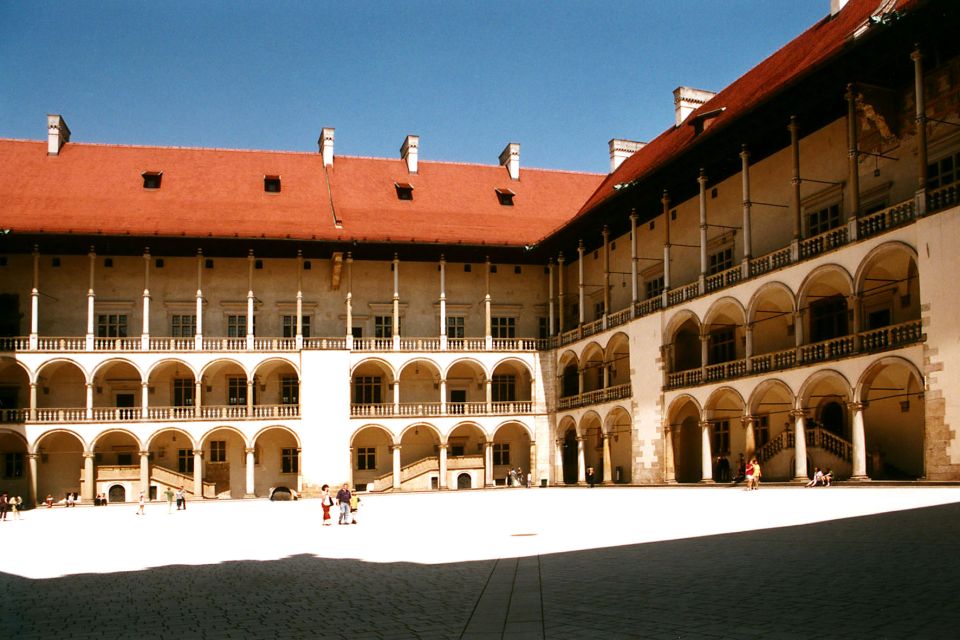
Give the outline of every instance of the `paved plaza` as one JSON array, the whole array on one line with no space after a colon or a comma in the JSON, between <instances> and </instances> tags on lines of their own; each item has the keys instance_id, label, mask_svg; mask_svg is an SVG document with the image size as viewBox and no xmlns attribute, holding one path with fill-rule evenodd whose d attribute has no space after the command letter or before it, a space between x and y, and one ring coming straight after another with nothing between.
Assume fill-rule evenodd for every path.
<instances>
[{"instance_id":1,"label":"paved plaza","mask_svg":"<svg viewBox=\"0 0 960 640\"><path fill-rule=\"evenodd\" d=\"M434 494L364 495L356 526L322 526L319 500L273 503L261 500L191 503L187 511L168 514L166 504L149 504L145 516L135 516L136 505L26 511L22 520L0 523L2 550L0 638L738 638L955 638L960 626L960 487L838 487L810 489L767 486L754 493L728 487L502 489Z\"/></svg>"}]
</instances>

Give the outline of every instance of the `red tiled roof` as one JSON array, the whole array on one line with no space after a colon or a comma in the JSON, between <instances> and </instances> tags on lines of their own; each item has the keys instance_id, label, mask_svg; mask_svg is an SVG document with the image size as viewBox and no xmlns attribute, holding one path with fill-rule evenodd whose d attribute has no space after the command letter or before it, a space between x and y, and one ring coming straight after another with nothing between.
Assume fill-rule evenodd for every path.
<instances>
[{"instance_id":1,"label":"red tiled roof","mask_svg":"<svg viewBox=\"0 0 960 640\"><path fill-rule=\"evenodd\" d=\"M903 10L910 5L917 4L918 0L852 0L834 17L826 17L763 61L691 113L686 121L679 126L670 128L622 163L620 167L606 178L594 194L585 202L576 217L583 215L615 196L614 185L631 182L650 174L693 146L698 139L713 134L740 117L749 109L772 96L838 53L857 30L877 11ZM694 127L688 125L697 115L723 110L713 118L710 128L696 137Z\"/></svg>"},{"instance_id":2,"label":"red tiled roof","mask_svg":"<svg viewBox=\"0 0 960 640\"><path fill-rule=\"evenodd\" d=\"M329 191L321 155L308 153L100 145L67 143L57 156L48 156L45 142L0 140L0 225L20 233L137 235L141 236L238 237L491 244L520 246L533 242L572 216L603 177L599 175L522 168L520 181L511 181L504 167L420 161L418 174L408 174L404 161L338 156L329 168ZM502 207L494 189L508 185L517 193L514 207ZM150 171L163 171L161 189L144 189L141 174ZM281 193L264 193L264 176L279 176L283 183ZM399 200L395 186L400 181L414 185L413 201Z\"/></svg>"}]
</instances>

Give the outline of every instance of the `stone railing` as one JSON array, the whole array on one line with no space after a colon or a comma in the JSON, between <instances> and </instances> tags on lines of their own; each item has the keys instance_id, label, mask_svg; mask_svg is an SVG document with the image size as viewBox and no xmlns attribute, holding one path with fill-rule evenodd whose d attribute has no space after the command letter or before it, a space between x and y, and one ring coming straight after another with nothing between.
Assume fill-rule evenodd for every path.
<instances>
[{"instance_id":1,"label":"stone railing","mask_svg":"<svg viewBox=\"0 0 960 640\"><path fill-rule=\"evenodd\" d=\"M607 321L606 325L608 329L625 324L632 318L631 309L629 307L607 315Z\"/></svg>"},{"instance_id":2,"label":"stone railing","mask_svg":"<svg viewBox=\"0 0 960 640\"><path fill-rule=\"evenodd\" d=\"M750 277L756 277L792 264L790 247L786 247L750 260L749 267Z\"/></svg>"},{"instance_id":3,"label":"stone railing","mask_svg":"<svg viewBox=\"0 0 960 640\"><path fill-rule=\"evenodd\" d=\"M794 444L793 431L780 431L780 433L757 450L755 454L759 463L764 463L775 456L781 451L788 448L793 448Z\"/></svg>"},{"instance_id":4,"label":"stone railing","mask_svg":"<svg viewBox=\"0 0 960 640\"><path fill-rule=\"evenodd\" d=\"M960 182L953 183L930 191L927 195L928 211L936 211L954 206L960 202Z\"/></svg>"},{"instance_id":5,"label":"stone railing","mask_svg":"<svg viewBox=\"0 0 960 640\"><path fill-rule=\"evenodd\" d=\"M700 295L699 285L698 281L690 284L670 290L667 295L669 305L673 306L695 298Z\"/></svg>"},{"instance_id":6,"label":"stone railing","mask_svg":"<svg viewBox=\"0 0 960 640\"><path fill-rule=\"evenodd\" d=\"M466 455L464 456L448 456L447 463L447 469L452 470L471 469L484 468L484 456L480 455Z\"/></svg>"},{"instance_id":7,"label":"stone railing","mask_svg":"<svg viewBox=\"0 0 960 640\"><path fill-rule=\"evenodd\" d=\"M485 338L448 338L447 343L447 349L451 351L484 351L486 347L486 343Z\"/></svg>"},{"instance_id":8,"label":"stone railing","mask_svg":"<svg viewBox=\"0 0 960 640\"><path fill-rule=\"evenodd\" d=\"M605 403L631 397L632 393L632 387L630 383L625 383L601 389L593 390L571 396L562 397L558 399L558 410L562 411L587 406Z\"/></svg>"},{"instance_id":9,"label":"stone railing","mask_svg":"<svg viewBox=\"0 0 960 640\"><path fill-rule=\"evenodd\" d=\"M118 337L102 338L98 337L94 339L94 350L99 351L140 351L142 344L140 337L133 338L127 337Z\"/></svg>"},{"instance_id":10,"label":"stone railing","mask_svg":"<svg viewBox=\"0 0 960 640\"><path fill-rule=\"evenodd\" d=\"M816 343L799 346L798 363L802 365L821 361L839 359L855 353L855 343L854 336L848 335Z\"/></svg>"},{"instance_id":11,"label":"stone railing","mask_svg":"<svg viewBox=\"0 0 960 640\"><path fill-rule=\"evenodd\" d=\"M404 482L423 474L432 471L439 470L439 458L436 456L429 456L416 461L401 468L400 475L400 479L401 487ZM381 491L393 487L393 473L392 471L375 479L373 485L373 491Z\"/></svg>"},{"instance_id":12,"label":"stone railing","mask_svg":"<svg viewBox=\"0 0 960 640\"><path fill-rule=\"evenodd\" d=\"M808 449L820 449L828 452L848 462L852 461L852 443L821 427L813 427L805 431L805 439ZM756 456L759 462L763 463L771 459L783 450L795 448L795 433L791 430L784 430L756 451Z\"/></svg>"},{"instance_id":13,"label":"stone railing","mask_svg":"<svg viewBox=\"0 0 960 640\"><path fill-rule=\"evenodd\" d=\"M521 415L533 413L533 403L529 401L510 401L508 402L494 402L489 405L485 402L448 403L430 402L401 403L397 405L390 403L359 403L351 404L351 417L422 417L445 416L478 415Z\"/></svg>"},{"instance_id":14,"label":"stone railing","mask_svg":"<svg viewBox=\"0 0 960 640\"><path fill-rule=\"evenodd\" d=\"M857 219L858 238L862 239L876 235L898 226L912 222L916 216L916 208L913 199L897 204L875 213L861 217Z\"/></svg>"},{"instance_id":15,"label":"stone railing","mask_svg":"<svg viewBox=\"0 0 960 640\"><path fill-rule=\"evenodd\" d=\"M29 416L29 410L20 408L15 409L9 408L0 409L0 423L22 423L27 421Z\"/></svg>"},{"instance_id":16,"label":"stone railing","mask_svg":"<svg viewBox=\"0 0 960 640\"><path fill-rule=\"evenodd\" d=\"M742 267L739 265L714 274L706 276L705 283L706 292L712 292L735 284L739 282L743 279L743 274Z\"/></svg>"},{"instance_id":17,"label":"stone railing","mask_svg":"<svg viewBox=\"0 0 960 640\"><path fill-rule=\"evenodd\" d=\"M713 382L719 380L734 378L744 376L747 370L747 362L744 358L743 360L736 360L712 365L708 365L705 369L704 376L706 382Z\"/></svg>"},{"instance_id":18,"label":"stone railing","mask_svg":"<svg viewBox=\"0 0 960 640\"><path fill-rule=\"evenodd\" d=\"M135 480L139 479L140 469L140 465L97 465L96 470L96 481L127 480Z\"/></svg>"},{"instance_id":19,"label":"stone railing","mask_svg":"<svg viewBox=\"0 0 960 640\"><path fill-rule=\"evenodd\" d=\"M785 350L752 356L749 359L750 373L756 374L765 372L790 368L796 364L797 354L796 347Z\"/></svg>"},{"instance_id":20,"label":"stone railing","mask_svg":"<svg viewBox=\"0 0 960 640\"><path fill-rule=\"evenodd\" d=\"M88 415L87 408L36 408L36 420L29 420L29 409L10 410L17 411L23 422L54 423L121 422L184 421L231 419L260 419L269 418L298 419L300 415L300 405L261 405L253 405L250 416L246 406L224 405L220 406L214 405L195 407L148 406L145 418L141 407L93 407Z\"/></svg>"},{"instance_id":21,"label":"stone railing","mask_svg":"<svg viewBox=\"0 0 960 640\"><path fill-rule=\"evenodd\" d=\"M806 260L840 247L848 243L848 228L845 226L841 226L809 238L801 239L799 247L800 260Z\"/></svg>"}]
</instances>

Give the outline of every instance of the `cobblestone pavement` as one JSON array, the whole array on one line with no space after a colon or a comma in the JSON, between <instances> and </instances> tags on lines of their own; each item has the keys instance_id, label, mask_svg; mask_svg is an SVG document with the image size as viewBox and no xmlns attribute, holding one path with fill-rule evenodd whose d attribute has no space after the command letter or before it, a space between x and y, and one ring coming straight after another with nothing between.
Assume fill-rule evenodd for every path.
<instances>
[{"instance_id":1,"label":"cobblestone pavement","mask_svg":"<svg viewBox=\"0 0 960 640\"><path fill-rule=\"evenodd\" d=\"M954 638L960 625L960 488L774 488L748 493L718 487L500 490L437 494L366 496L356 526L319 527L319 502L273 503L254 501L191 503L187 511L168 514L166 505L148 505L146 516L136 516L134 505L28 511L21 522L0 522L0 638L665 638Z\"/></svg>"}]
</instances>

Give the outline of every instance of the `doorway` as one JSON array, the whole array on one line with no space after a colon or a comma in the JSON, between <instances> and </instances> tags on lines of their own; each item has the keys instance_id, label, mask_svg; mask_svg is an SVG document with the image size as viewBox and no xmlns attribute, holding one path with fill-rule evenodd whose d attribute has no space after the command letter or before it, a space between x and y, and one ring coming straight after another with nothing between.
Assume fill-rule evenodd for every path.
<instances>
[{"instance_id":1,"label":"doorway","mask_svg":"<svg viewBox=\"0 0 960 640\"><path fill-rule=\"evenodd\" d=\"M470 474L466 473L460 473L457 478L457 489L468 489L472 488L472 480Z\"/></svg>"},{"instance_id":2,"label":"doorway","mask_svg":"<svg viewBox=\"0 0 960 640\"><path fill-rule=\"evenodd\" d=\"M121 485L114 485L109 488L108 496L109 502L126 502L125 493L125 488Z\"/></svg>"}]
</instances>

